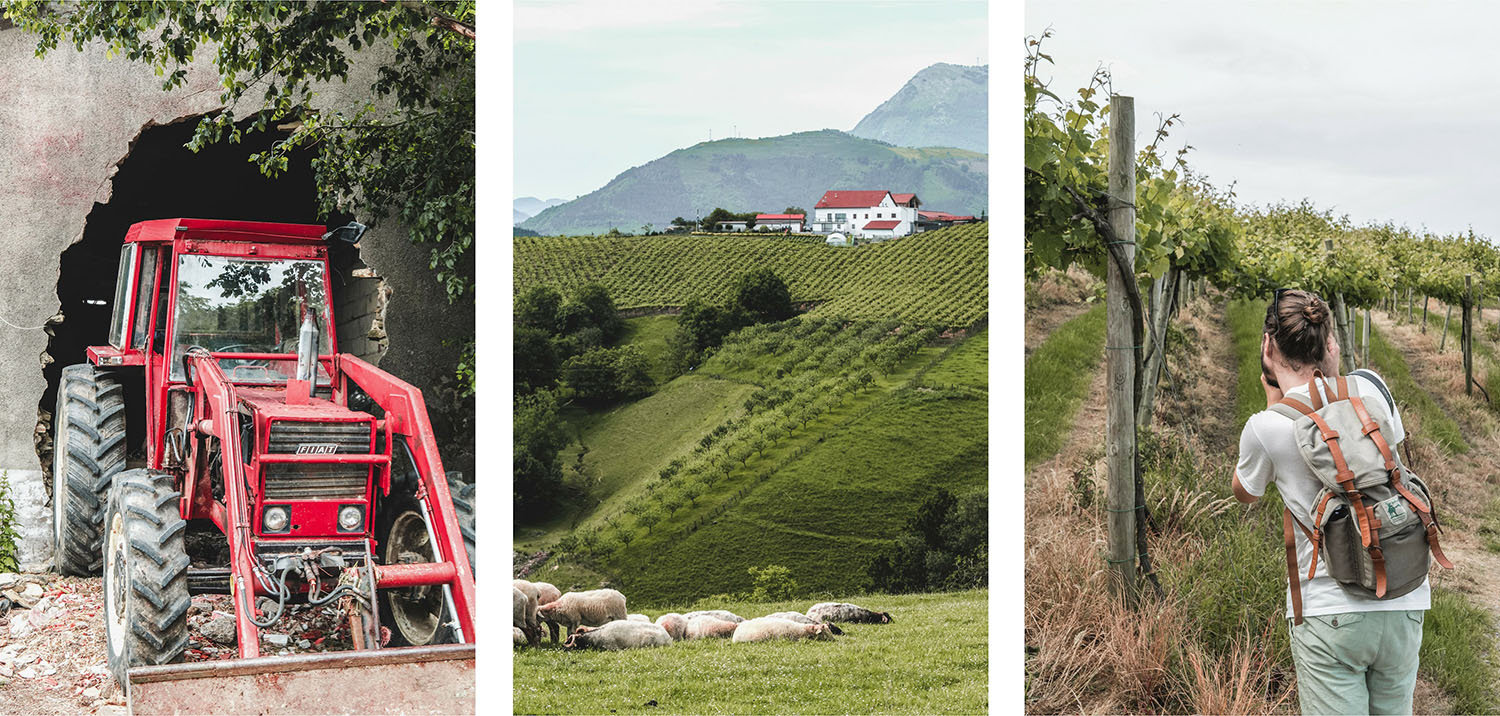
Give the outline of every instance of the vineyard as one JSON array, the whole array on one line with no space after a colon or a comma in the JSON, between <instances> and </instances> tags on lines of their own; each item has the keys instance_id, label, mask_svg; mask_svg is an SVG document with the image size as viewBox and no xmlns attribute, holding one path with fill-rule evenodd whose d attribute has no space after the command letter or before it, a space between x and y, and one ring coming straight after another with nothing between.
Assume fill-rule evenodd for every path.
<instances>
[{"instance_id":1,"label":"vineyard","mask_svg":"<svg viewBox=\"0 0 1500 716\"><path fill-rule=\"evenodd\" d=\"M988 223L961 225L855 248L831 247L802 239L750 234L593 237L516 237L513 242L515 289L518 294L535 285L549 285L565 292L590 281L604 284L620 308L679 306L694 298L712 302L723 301L735 277L750 267L769 267L788 284L795 301L820 303L810 315L849 319L896 320L942 328L971 326L987 314L988 272Z\"/></svg>"},{"instance_id":2,"label":"vineyard","mask_svg":"<svg viewBox=\"0 0 1500 716\"><path fill-rule=\"evenodd\" d=\"M1029 39L1025 67L1025 257L1028 280L1034 287L1082 267L1100 279L1112 274L1107 305L1126 319L1107 328L1104 307L1087 308L1099 287L1076 291L1074 317L1058 326L1027 308L1027 707L1030 712L1087 711L1250 713L1295 711L1296 686L1283 614L1286 575L1281 561L1281 500L1274 490L1252 508L1239 506L1229 490L1241 426L1266 404L1260 381L1261 322L1266 302L1277 288L1312 289L1331 303L1345 371L1368 366L1387 378L1408 426L1420 474L1433 476L1440 504L1452 505L1445 544L1460 553L1456 573L1433 572L1433 607L1426 620L1416 709L1424 713L1486 713L1498 709L1496 662L1495 541L1500 505L1491 496L1500 441L1495 331L1483 323L1483 301L1500 293L1500 249L1476 234L1438 235L1381 222L1358 224L1307 201L1259 206L1239 204L1232 190L1216 187L1188 166L1189 149L1167 150L1177 116L1164 117L1138 154L1110 130L1133 124L1133 101L1107 95L1112 80L1103 68L1071 99L1050 89L1040 72L1052 59L1041 50L1048 33ZM1124 402L1124 419L1105 419L1106 405Z\"/></svg>"},{"instance_id":3,"label":"vineyard","mask_svg":"<svg viewBox=\"0 0 1500 716\"><path fill-rule=\"evenodd\" d=\"M687 446L668 429L661 437L679 439L675 449L651 449L649 458L629 462L635 479L621 480L586 516L525 542L572 555L571 566L593 573L631 574L632 594L641 600L683 599L731 589L746 580L746 570L770 559L758 555L802 555L797 561L781 558L799 584L816 589L834 589L862 582L866 559L846 559L862 547L885 540L902 525L906 502L936 484L965 489L983 485L984 392L959 381L984 385L985 360L967 345L983 336L934 346L938 331L895 321L853 321L809 316L740 330L690 377L694 390L741 397L737 404L715 401L718 418L709 424L689 418L702 432ZM588 435L564 451L580 480L593 484L616 465L590 462L602 434ZM622 410L641 416L685 415L686 410L665 408L681 396L669 387ZM912 440L912 433L942 428L958 418L969 423L952 429L946 444L899 446ZM948 462L956 452L972 464L934 472L929 464ZM860 497L888 490L899 498L874 504ZM887 432L890 441L871 452L868 445ZM945 376L942 384L923 380L928 371Z\"/></svg>"}]
</instances>

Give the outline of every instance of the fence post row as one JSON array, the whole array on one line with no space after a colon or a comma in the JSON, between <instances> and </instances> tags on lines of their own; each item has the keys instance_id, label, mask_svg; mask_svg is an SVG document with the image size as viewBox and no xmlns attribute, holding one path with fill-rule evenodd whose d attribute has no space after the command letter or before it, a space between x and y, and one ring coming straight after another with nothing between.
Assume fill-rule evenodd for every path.
<instances>
[{"instance_id":1,"label":"fence post row","mask_svg":"<svg viewBox=\"0 0 1500 716\"><path fill-rule=\"evenodd\" d=\"M1113 95L1111 99L1108 189L1109 193L1109 225L1126 258L1126 273L1122 273L1116 262L1107 258L1106 339L1108 394L1106 451L1108 467L1108 560L1116 584L1127 604L1134 604L1136 597L1135 473L1136 445L1134 398L1135 351L1132 313L1125 284L1134 281L1135 239L1135 130L1133 97Z\"/></svg>"},{"instance_id":2,"label":"fence post row","mask_svg":"<svg viewBox=\"0 0 1500 716\"><path fill-rule=\"evenodd\" d=\"M1341 361L1340 372L1346 374L1352 372L1354 368L1355 355L1357 348L1354 344L1348 316L1341 293L1334 292L1330 299L1330 308L1335 321L1335 329L1341 348ZM1332 238L1325 238L1324 243L1326 256L1330 264L1334 264L1334 247Z\"/></svg>"}]
</instances>

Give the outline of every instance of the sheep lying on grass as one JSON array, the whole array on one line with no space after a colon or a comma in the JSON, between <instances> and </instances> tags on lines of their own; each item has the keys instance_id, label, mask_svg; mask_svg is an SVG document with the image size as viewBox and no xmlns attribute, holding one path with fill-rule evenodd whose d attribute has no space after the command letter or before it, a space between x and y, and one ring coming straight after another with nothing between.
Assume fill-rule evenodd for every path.
<instances>
[{"instance_id":1,"label":"sheep lying on grass","mask_svg":"<svg viewBox=\"0 0 1500 716\"><path fill-rule=\"evenodd\" d=\"M525 632L519 627L513 627L513 645L518 646L525 645L528 641Z\"/></svg>"},{"instance_id":2,"label":"sheep lying on grass","mask_svg":"<svg viewBox=\"0 0 1500 716\"><path fill-rule=\"evenodd\" d=\"M540 629L536 625L536 613L537 609L534 599L518 587L513 587L513 626L523 632L527 642L535 646L540 646Z\"/></svg>"},{"instance_id":3,"label":"sheep lying on grass","mask_svg":"<svg viewBox=\"0 0 1500 716\"><path fill-rule=\"evenodd\" d=\"M635 621L639 622L652 623L652 621L646 614L628 614L626 618L629 621Z\"/></svg>"},{"instance_id":4,"label":"sheep lying on grass","mask_svg":"<svg viewBox=\"0 0 1500 716\"><path fill-rule=\"evenodd\" d=\"M688 613L682 616L690 620L698 616L712 616L724 620L736 623L745 621L744 618L734 614L725 610L701 610Z\"/></svg>"},{"instance_id":5,"label":"sheep lying on grass","mask_svg":"<svg viewBox=\"0 0 1500 716\"><path fill-rule=\"evenodd\" d=\"M828 624L805 624L772 617L762 617L743 622L737 625L732 637L732 642L737 643L757 642L778 639L794 640L811 639L830 641L834 639Z\"/></svg>"},{"instance_id":6,"label":"sheep lying on grass","mask_svg":"<svg viewBox=\"0 0 1500 716\"><path fill-rule=\"evenodd\" d=\"M686 639L686 632L688 621L682 614L674 613L668 613L660 616L656 619L655 624L664 628L675 641L680 641Z\"/></svg>"},{"instance_id":7,"label":"sheep lying on grass","mask_svg":"<svg viewBox=\"0 0 1500 716\"><path fill-rule=\"evenodd\" d=\"M804 624L816 624L821 623L805 614L794 612L779 612L772 614L766 616L769 618L778 618ZM845 634L840 628L833 624L829 624L831 632L838 637Z\"/></svg>"},{"instance_id":8,"label":"sheep lying on grass","mask_svg":"<svg viewBox=\"0 0 1500 716\"><path fill-rule=\"evenodd\" d=\"M580 626L600 626L618 620L625 620L627 615L625 596L614 589L597 589L578 592L570 592L538 608L538 617L558 624L570 634Z\"/></svg>"},{"instance_id":9,"label":"sheep lying on grass","mask_svg":"<svg viewBox=\"0 0 1500 716\"><path fill-rule=\"evenodd\" d=\"M671 645L673 640L666 630L654 624L628 620L610 621L599 627L581 627L570 635L564 643L564 649L591 648L605 650L620 650Z\"/></svg>"},{"instance_id":10,"label":"sheep lying on grass","mask_svg":"<svg viewBox=\"0 0 1500 716\"><path fill-rule=\"evenodd\" d=\"M692 640L710 638L730 638L734 633L738 623L719 618L715 616L704 614L687 619L685 634L685 640Z\"/></svg>"},{"instance_id":11,"label":"sheep lying on grass","mask_svg":"<svg viewBox=\"0 0 1500 716\"><path fill-rule=\"evenodd\" d=\"M814 605L807 612L807 616L820 622L867 623L889 623L893 620L888 612L876 612L853 604L843 603L826 602Z\"/></svg>"}]
</instances>

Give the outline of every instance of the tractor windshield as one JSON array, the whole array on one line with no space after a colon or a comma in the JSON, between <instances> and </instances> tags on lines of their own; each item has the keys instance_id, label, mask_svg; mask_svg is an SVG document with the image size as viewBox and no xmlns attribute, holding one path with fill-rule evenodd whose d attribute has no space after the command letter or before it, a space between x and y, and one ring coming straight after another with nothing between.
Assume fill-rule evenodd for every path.
<instances>
[{"instance_id":1,"label":"tractor windshield","mask_svg":"<svg viewBox=\"0 0 1500 716\"><path fill-rule=\"evenodd\" d=\"M307 310L313 312L319 335L318 354L331 353L330 329L326 306L324 262L309 260L263 260L221 256L181 255L177 271L176 316L173 343L172 378L183 379L182 355L194 345L216 353L296 355L300 327ZM295 357L283 359L250 357L225 357L219 362L227 378L234 382L281 383L295 376ZM319 383L330 380L320 361L318 373Z\"/></svg>"}]
</instances>

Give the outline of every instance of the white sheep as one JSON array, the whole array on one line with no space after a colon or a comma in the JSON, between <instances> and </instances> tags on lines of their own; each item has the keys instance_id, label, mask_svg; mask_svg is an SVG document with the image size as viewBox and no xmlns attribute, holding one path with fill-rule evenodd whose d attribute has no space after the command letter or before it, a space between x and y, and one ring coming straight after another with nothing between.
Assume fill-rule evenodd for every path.
<instances>
[{"instance_id":1,"label":"white sheep","mask_svg":"<svg viewBox=\"0 0 1500 716\"><path fill-rule=\"evenodd\" d=\"M867 609L853 604L828 602L816 604L807 611L807 616L820 622L869 623L892 623L892 618L888 612L879 612Z\"/></svg>"},{"instance_id":2,"label":"white sheep","mask_svg":"<svg viewBox=\"0 0 1500 716\"><path fill-rule=\"evenodd\" d=\"M737 623L745 621L744 618L734 614L725 610L701 610L687 613L683 616L690 621L694 617L707 615L716 617L720 619Z\"/></svg>"},{"instance_id":3,"label":"white sheep","mask_svg":"<svg viewBox=\"0 0 1500 716\"><path fill-rule=\"evenodd\" d=\"M652 623L652 620L646 614L628 614L626 618L629 621L635 621L639 622Z\"/></svg>"},{"instance_id":4,"label":"white sheep","mask_svg":"<svg viewBox=\"0 0 1500 716\"><path fill-rule=\"evenodd\" d=\"M779 612L772 614L766 616L769 618L778 618L804 624L816 624L821 623L804 614L796 612ZM830 629L833 634L837 636L844 633L840 628L830 623Z\"/></svg>"},{"instance_id":5,"label":"white sheep","mask_svg":"<svg viewBox=\"0 0 1500 716\"><path fill-rule=\"evenodd\" d=\"M655 620L655 624L664 628L674 640L679 641L686 639L687 620L682 614L674 613L668 613L660 616Z\"/></svg>"},{"instance_id":6,"label":"white sheep","mask_svg":"<svg viewBox=\"0 0 1500 716\"><path fill-rule=\"evenodd\" d=\"M606 650L618 650L671 645L673 641L665 629L654 624L630 620L620 620L609 622L599 627L581 627L570 635L563 645L567 649L592 648Z\"/></svg>"},{"instance_id":7,"label":"white sheep","mask_svg":"<svg viewBox=\"0 0 1500 716\"><path fill-rule=\"evenodd\" d=\"M560 590L552 584L544 582L532 582L538 593L538 607L556 600L561 596ZM541 619L539 614L539 619L546 627L551 636L552 643L557 644L560 640L561 625L551 620Z\"/></svg>"},{"instance_id":8,"label":"white sheep","mask_svg":"<svg viewBox=\"0 0 1500 716\"><path fill-rule=\"evenodd\" d=\"M516 646L521 646L526 644L528 640L526 634L521 627L513 627L513 644Z\"/></svg>"},{"instance_id":9,"label":"white sheep","mask_svg":"<svg viewBox=\"0 0 1500 716\"><path fill-rule=\"evenodd\" d=\"M617 620L625 620L627 615L625 596L614 589L597 589L578 592L570 592L538 608L538 618L554 621L570 634L580 626L599 626Z\"/></svg>"},{"instance_id":10,"label":"white sheep","mask_svg":"<svg viewBox=\"0 0 1500 716\"><path fill-rule=\"evenodd\" d=\"M525 628L528 635L535 634L534 646L539 646L541 630L537 610L539 603L539 594L536 586L527 580L515 579L512 586L523 593L529 601L529 605Z\"/></svg>"},{"instance_id":11,"label":"white sheep","mask_svg":"<svg viewBox=\"0 0 1500 716\"><path fill-rule=\"evenodd\" d=\"M794 640L809 639L830 641L834 639L828 624L805 624L778 618L763 617L744 621L736 626L731 642L738 643L757 642L778 639Z\"/></svg>"},{"instance_id":12,"label":"white sheep","mask_svg":"<svg viewBox=\"0 0 1500 716\"><path fill-rule=\"evenodd\" d=\"M700 615L687 619L684 634L684 640L692 640L710 638L727 638L731 637L739 623L730 621L711 615Z\"/></svg>"},{"instance_id":13,"label":"white sheep","mask_svg":"<svg viewBox=\"0 0 1500 716\"><path fill-rule=\"evenodd\" d=\"M535 646L540 646L540 629L533 626L535 617L536 609L534 602L524 591L517 587L513 587L513 627L522 631L526 641Z\"/></svg>"}]
</instances>

